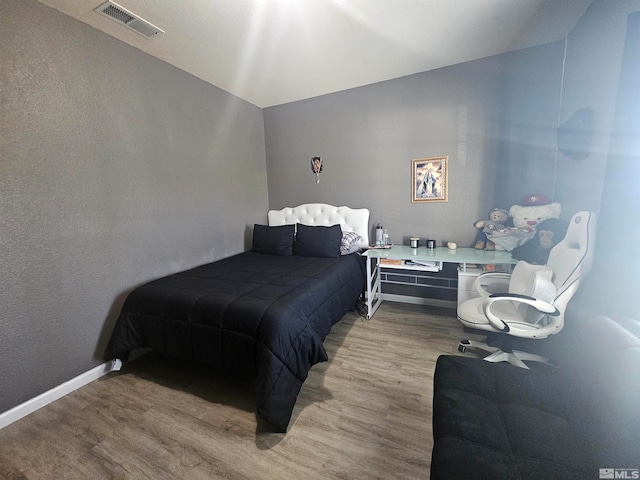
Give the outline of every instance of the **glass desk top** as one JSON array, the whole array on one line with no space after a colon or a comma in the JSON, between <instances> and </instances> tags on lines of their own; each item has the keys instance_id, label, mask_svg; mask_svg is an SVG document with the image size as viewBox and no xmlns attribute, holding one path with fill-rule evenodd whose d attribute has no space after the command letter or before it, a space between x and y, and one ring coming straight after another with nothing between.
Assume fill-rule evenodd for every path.
<instances>
[{"instance_id":1,"label":"glass desk top","mask_svg":"<svg viewBox=\"0 0 640 480\"><path fill-rule=\"evenodd\" d=\"M435 261L466 264L515 264L518 260L512 258L510 252L504 251L494 251L480 250L472 248L459 248L452 250L446 247L437 247L433 250L423 246L416 248L412 248L406 245L397 245L390 248L381 248L369 249L363 253L364 256L372 258L405 259L412 259L426 261Z\"/></svg>"}]
</instances>

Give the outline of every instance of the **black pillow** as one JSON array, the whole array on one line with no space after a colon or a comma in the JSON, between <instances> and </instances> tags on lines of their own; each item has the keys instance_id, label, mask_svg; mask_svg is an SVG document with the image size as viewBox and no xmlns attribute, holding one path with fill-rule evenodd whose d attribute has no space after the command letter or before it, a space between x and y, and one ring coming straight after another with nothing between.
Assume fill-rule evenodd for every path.
<instances>
[{"instance_id":1,"label":"black pillow","mask_svg":"<svg viewBox=\"0 0 640 480\"><path fill-rule=\"evenodd\" d=\"M293 251L294 255L312 257L339 257L342 234L340 225L326 226L309 226L301 224L297 224L297 231Z\"/></svg>"},{"instance_id":2,"label":"black pillow","mask_svg":"<svg viewBox=\"0 0 640 480\"><path fill-rule=\"evenodd\" d=\"M253 232L253 251L258 253L287 256L292 255L293 249L295 226L293 225L271 226L255 224Z\"/></svg>"}]
</instances>

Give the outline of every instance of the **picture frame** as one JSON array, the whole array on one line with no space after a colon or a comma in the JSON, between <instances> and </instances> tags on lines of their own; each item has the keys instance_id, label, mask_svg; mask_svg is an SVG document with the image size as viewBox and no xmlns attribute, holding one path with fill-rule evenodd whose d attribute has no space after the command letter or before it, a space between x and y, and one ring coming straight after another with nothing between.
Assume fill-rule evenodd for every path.
<instances>
[{"instance_id":1,"label":"picture frame","mask_svg":"<svg viewBox=\"0 0 640 480\"><path fill-rule=\"evenodd\" d=\"M421 158L412 160L412 203L431 202L448 202L448 156L438 156L440 157Z\"/></svg>"}]
</instances>

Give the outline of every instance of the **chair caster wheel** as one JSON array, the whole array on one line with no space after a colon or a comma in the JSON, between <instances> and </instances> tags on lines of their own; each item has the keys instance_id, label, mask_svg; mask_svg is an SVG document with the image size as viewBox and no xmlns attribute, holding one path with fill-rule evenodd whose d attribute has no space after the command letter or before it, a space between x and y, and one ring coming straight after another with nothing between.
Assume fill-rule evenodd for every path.
<instances>
[{"instance_id":1,"label":"chair caster wheel","mask_svg":"<svg viewBox=\"0 0 640 480\"><path fill-rule=\"evenodd\" d=\"M462 345L459 345L458 347L458 351L462 353L466 352L466 347Z\"/></svg>"}]
</instances>

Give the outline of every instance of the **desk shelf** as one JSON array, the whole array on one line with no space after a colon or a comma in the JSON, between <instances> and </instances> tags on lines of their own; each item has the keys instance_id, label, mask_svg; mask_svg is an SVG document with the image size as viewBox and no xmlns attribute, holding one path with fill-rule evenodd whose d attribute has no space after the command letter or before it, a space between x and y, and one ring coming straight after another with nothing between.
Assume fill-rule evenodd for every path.
<instances>
[{"instance_id":1,"label":"desk shelf","mask_svg":"<svg viewBox=\"0 0 640 480\"><path fill-rule=\"evenodd\" d=\"M368 250L363 254L367 261L367 297L368 317L371 317L384 299L456 308L458 298L458 270L465 272L468 265L478 266L490 264L499 265L509 265L517 263L508 252L476 250L471 248L462 248L455 250L440 248L429 250L425 248L413 249L407 246L395 246L389 249ZM428 262L434 265L422 265L413 262Z\"/></svg>"},{"instance_id":2,"label":"desk shelf","mask_svg":"<svg viewBox=\"0 0 640 480\"><path fill-rule=\"evenodd\" d=\"M434 265L424 265L413 263L408 263L412 260L399 260L404 263L386 263L383 258L379 266L383 269L409 270L412 271L437 272L442 270L443 262L434 262L433 261Z\"/></svg>"},{"instance_id":3,"label":"desk shelf","mask_svg":"<svg viewBox=\"0 0 640 480\"><path fill-rule=\"evenodd\" d=\"M411 273L396 271L389 269L385 269L380 272L382 282L402 285L440 288L457 289L457 279L431 275L425 276L421 275L417 272Z\"/></svg>"},{"instance_id":4,"label":"desk shelf","mask_svg":"<svg viewBox=\"0 0 640 480\"><path fill-rule=\"evenodd\" d=\"M453 264L445 264L437 270L425 270L421 268L399 268L383 265L379 272L381 284L381 293L384 298L397 300L399 299L413 303L424 303L438 306L455 307L456 303L458 283L457 266Z\"/></svg>"}]
</instances>

